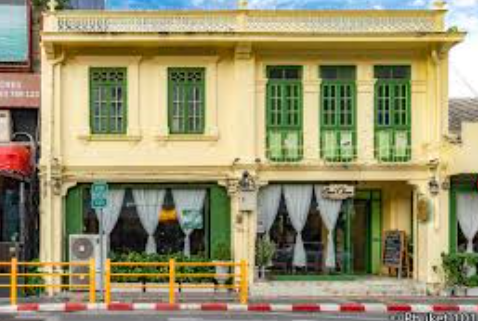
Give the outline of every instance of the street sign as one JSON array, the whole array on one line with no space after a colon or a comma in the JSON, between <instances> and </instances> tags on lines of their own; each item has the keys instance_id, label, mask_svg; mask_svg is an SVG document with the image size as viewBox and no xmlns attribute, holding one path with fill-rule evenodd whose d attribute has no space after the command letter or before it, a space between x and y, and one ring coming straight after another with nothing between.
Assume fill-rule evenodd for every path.
<instances>
[{"instance_id":1,"label":"street sign","mask_svg":"<svg viewBox=\"0 0 478 321\"><path fill-rule=\"evenodd\" d=\"M103 277L105 269L104 263L104 259L105 255L103 246L104 242L105 235L104 226L104 214L103 210L108 206L108 199L109 191L108 184L103 181L97 181L92 184L90 193L91 195L91 206L96 212L98 216L99 222L100 248L100 280L99 289L101 294L105 293L104 292L104 281Z\"/></svg>"},{"instance_id":2,"label":"street sign","mask_svg":"<svg viewBox=\"0 0 478 321\"><path fill-rule=\"evenodd\" d=\"M183 224L185 229L190 230L198 229L202 229L203 225L203 219L201 211L197 210L184 210L183 213Z\"/></svg>"},{"instance_id":3,"label":"street sign","mask_svg":"<svg viewBox=\"0 0 478 321\"><path fill-rule=\"evenodd\" d=\"M103 209L108 206L108 184L105 182L101 181L97 181L92 184L91 189L91 207L96 210Z\"/></svg>"}]
</instances>

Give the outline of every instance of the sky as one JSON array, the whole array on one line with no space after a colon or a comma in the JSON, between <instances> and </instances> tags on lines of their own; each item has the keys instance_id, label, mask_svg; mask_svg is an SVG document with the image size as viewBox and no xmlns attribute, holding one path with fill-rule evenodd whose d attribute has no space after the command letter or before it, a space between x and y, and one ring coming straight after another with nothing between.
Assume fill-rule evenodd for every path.
<instances>
[{"instance_id":1,"label":"sky","mask_svg":"<svg viewBox=\"0 0 478 321\"><path fill-rule=\"evenodd\" d=\"M447 4L449 12L447 18L447 26L457 26L460 30L469 32L465 42L452 49L450 60L450 97L478 97L478 0L448 0ZM378 10L387 9L421 9L430 7L434 0L249 0L249 9L374 9ZM235 9L238 0L106 0L108 9L130 10L151 9Z\"/></svg>"}]
</instances>

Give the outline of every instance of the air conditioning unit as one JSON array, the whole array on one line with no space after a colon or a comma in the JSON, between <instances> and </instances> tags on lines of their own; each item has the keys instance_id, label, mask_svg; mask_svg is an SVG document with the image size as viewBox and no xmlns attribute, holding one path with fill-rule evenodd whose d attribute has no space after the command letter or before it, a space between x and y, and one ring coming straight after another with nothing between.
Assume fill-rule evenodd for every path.
<instances>
[{"instance_id":1,"label":"air conditioning unit","mask_svg":"<svg viewBox=\"0 0 478 321\"><path fill-rule=\"evenodd\" d=\"M88 263L92 257L95 261L96 287L101 288L101 272L102 262L105 263L108 251L108 245L105 237L103 243L103 258L101 258L100 241L100 236L95 234L77 234L75 235L70 235L69 240L69 256L70 262L83 262ZM85 285L89 284L89 280L88 276L71 276L70 279L71 284L78 285ZM83 266L71 266L70 273L89 274L89 265Z\"/></svg>"},{"instance_id":2,"label":"air conditioning unit","mask_svg":"<svg viewBox=\"0 0 478 321\"><path fill-rule=\"evenodd\" d=\"M12 128L11 115L9 110L0 110L0 142L10 142L11 140Z\"/></svg>"}]
</instances>

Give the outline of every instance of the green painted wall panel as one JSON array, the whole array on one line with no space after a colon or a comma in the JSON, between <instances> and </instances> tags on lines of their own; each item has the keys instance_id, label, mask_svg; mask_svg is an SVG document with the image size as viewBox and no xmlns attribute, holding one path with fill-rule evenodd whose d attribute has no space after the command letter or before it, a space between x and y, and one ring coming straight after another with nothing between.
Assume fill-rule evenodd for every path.
<instances>
[{"instance_id":1,"label":"green painted wall panel","mask_svg":"<svg viewBox=\"0 0 478 321\"><path fill-rule=\"evenodd\" d=\"M371 250L370 269L372 274L376 274L380 273L381 261L381 252L382 230L382 221L381 223L382 214L381 191L372 191L371 210L371 220L370 224L371 228Z\"/></svg>"},{"instance_id":2,"label":"green painted wall panel","mask_svg":"<svg viewBox=\"0 0 478 321\"><path fill-rule=\"evenodd\" d=\"M74 234L81 234L83 231L83 188L80 186L76 186L68 191L66 199L66 205L65 216L66 226L65 249L65 258L68 259L68 255L69 235Z\"/></svg>"},{"instance_id":3,"label":"green painted wall panel","mask_svg":"<svg viewBox=\"0 0 478 321\"><path fill-rule=\"evenodd\" d=\"M210 191L211 201L211 206L210 211L211 215L210 220L210 252L212 256L218 243L223 242L231 247L231 215L230 200L225 188L218 186L213 186Z\"/></svg>"}]
</instances>

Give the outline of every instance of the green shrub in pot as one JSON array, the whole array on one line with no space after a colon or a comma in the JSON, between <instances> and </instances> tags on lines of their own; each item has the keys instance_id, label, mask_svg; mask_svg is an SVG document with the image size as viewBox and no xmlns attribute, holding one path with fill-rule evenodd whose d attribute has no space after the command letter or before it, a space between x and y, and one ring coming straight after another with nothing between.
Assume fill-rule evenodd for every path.
<instances>
[{"instance_id":1,"label":"green shrub in pot","mask_svg":"<svg viewBox=\"0 0 478 321\"><path fill-rule=\"evenodd\" d=\"M214 262L227 262L231 261L231 254L230 245L222 241L217 241L219 242L213 243L213 247L212 256ZM226 281L231 278L221 275L224 274L228 274L230 271L230 267L226 266L216 265L215 268L215 272L216 274L215 279L218 283L222 285L226 283Z\"/></svg>"},{"instance_id":2,"label":"green shrub in pot","mask_svg":"<svg viewBox=\"0 0 478 321\"><path fill-rule=\"evenodd\" d=\"M262 236L257 239L256 246L256 253L255 257L256 265L259 269L260 272L259 275L260 278L265 278L265 273L266 267L270 265L276 251L276 246L267 236Z\"/></svg>"}]
</instances>

